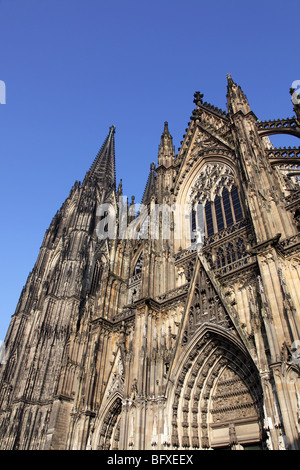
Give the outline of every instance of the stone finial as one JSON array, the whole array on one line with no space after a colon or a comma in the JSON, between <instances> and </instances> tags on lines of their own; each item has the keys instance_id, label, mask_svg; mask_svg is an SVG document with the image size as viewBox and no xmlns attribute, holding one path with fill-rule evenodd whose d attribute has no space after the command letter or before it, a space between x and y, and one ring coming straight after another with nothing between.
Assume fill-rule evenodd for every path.
<instances>
[{"instance_id":1,"label":"stone finial","mask_svg":"<svg viewBox=\"0 0 300 470\"><path fill-rule=\"evenodd\" d=\"M193 102L197 105L202 104L203 102L203 100L204 94L202 94L198 91L197 90L194 94L194 98Z\"/></svg>"}]
</instances>

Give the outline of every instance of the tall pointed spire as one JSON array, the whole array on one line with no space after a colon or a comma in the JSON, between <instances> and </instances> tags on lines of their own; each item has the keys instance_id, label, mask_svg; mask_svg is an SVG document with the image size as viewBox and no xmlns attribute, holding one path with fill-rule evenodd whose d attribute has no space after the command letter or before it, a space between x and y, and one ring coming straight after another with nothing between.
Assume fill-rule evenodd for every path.
<instances>
[{"instance_id":1,"label":"tall pointed spire","mask_svg":"<svg viewBox=\"0 0 300 470\"><path fill-rule=\"evenodd\" d=\"M116 183L115 160L115 143L114 139L115 129L114 125L110 127L109 133L105 140L94 161L87 175L96 177L98 181L101 185L107 189L112 189L116 190Z\"/></svg>"}]
</instances>

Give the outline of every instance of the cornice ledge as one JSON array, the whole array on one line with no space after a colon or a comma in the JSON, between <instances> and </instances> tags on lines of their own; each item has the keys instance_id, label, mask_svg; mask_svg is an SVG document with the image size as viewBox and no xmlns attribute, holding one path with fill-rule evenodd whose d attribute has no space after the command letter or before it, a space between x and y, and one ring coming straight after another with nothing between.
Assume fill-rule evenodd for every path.
<instances>
[{"instance_id":1,"label":"cornice ledge","mask_svg":"<svg viewBox=\"0 0 300 470\"><path fill-rule=\"evenodd\" d=\"M272 247L278 244L279 240L281 236L281 233L278 233L276 236L271 238L252 247L249 251L250 254L259 254Z\"/></svg>"}]
</instances>

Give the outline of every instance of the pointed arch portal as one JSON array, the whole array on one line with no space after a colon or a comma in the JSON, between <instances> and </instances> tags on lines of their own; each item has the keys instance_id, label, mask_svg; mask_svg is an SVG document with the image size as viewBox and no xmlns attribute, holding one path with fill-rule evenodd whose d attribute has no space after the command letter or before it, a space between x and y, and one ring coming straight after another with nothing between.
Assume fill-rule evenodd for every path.
<instances>
[{"instance_id":1,"label":"pointed arch portal","mask_svg":"<svg viewBox=\"0 0 300 470\"><path fill-rule=\"evenodd\" d=\"M105 415L101 426L99 435L98 439L98 450L117 450L119 445L120 431L120 423L122 404L121 398L117 397L112 403Z\"/></svg>"},{"instance_id":2,"label":"pointed arch portal","mask_svg":"<svg viewBox=\"0 0 300 470\"><path fill-rule=\"evenodd\" d=\"M172 397L170 405L172 418L171 445L175 448L230 448L235 445L250 446L260 446L263 438L261 427L263 412L262 391L258 372L249 354L238 339L224 329L213 325L203 324L199 329L180 360L172 378L174 385Z\"/></svg>"}]
</instances>

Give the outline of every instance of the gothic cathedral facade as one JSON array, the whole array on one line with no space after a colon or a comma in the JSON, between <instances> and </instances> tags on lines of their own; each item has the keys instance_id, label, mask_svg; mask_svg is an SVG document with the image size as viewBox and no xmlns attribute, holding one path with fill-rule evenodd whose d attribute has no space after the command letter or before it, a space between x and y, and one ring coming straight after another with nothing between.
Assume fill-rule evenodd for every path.
<instances>
[{"instance_id":1,"label":"gothic cathedral facade","mask_svg":"<svg viewBox=\"0 0 300 470\"><path fill-rule=\"evenodd\" d=\"M260 122L252 111L243 90L227 75L227 112L223 111L204 101L199 91L194 94L194 109L177 155L166 122L161 138L157 164L151 164L140 211L122 195L122 184L116 185L114 138L114 125L82 183L76 182L45 234L36 263L23 289L5 339L5 358L0 367L0 449L130 450L235 449L300 449L300 238L299 148L274 148L268 135L285 133L300 137L300 104L294 103L294 117ZM149 236L153 212L156 216L156 236ZM180 208L175 218L173 207Z\"/></svg>"}]
</instances>

